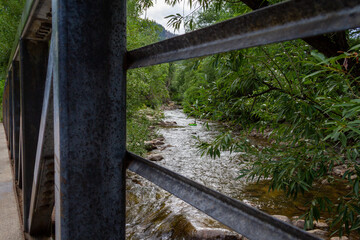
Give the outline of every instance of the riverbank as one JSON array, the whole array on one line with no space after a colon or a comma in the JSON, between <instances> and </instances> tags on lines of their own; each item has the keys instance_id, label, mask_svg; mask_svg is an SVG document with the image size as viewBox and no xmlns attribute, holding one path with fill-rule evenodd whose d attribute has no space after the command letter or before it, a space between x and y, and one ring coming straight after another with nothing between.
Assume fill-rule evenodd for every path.
<instances>
[{"instance_id":1,"label":"riverbank","mask_svg":"<svg viewBox=\"0 0 360 240\"><path fill-rule=\"evenodd\" d=\"M296 216L301 216L305 209L301 209L312 196L299 197L297 201L290 201L282 191L268 192L266 181L259 184L250 183L237 179L241 165L241 153L232 154L224 153L221 159L214 159L201 155L197 149L195 136L211 140L222 130L216 123L210 123L211 128L216 130L210 130L203 126L204 122L197 120L197 125L188 125L195 122L193 118L189 118L179 109L164 110L165 118L159 123L159 132L160 138L149 139L148 144L153 146L148 156L162 156L155 160L158 164L168 168L204 185L255 207L272 215L282 215L278 217L299 227L303 228L303 220L299 220ZM131 239L148 239L152 237L159 240L161 235L165 239L180 239L180 235L185 239L190 239L197 232L205 234L201 239L214 239L216 238L204 238L205 235L214 236L215 232L220 235L216 239L227 239L226 236L231 236L235 239L239 239L239 235L236 235L224 226L220 225L214 220L199 212L176 198L152 185L145 180L137 176L131 176L129 182L133 185L129 190L129 198L132 203L131 207L139 214L130 217L129 225L141 231L141 235L134 230L130 230ZM327 225L323 219L319 223L315 223L312 232L320 235L325 239L330 239ZM334 191L334 196L341 193L337 187L329 185L330 189L321 187L315 191L323 188L325 192Z\"/></svg>"}]
</instances>

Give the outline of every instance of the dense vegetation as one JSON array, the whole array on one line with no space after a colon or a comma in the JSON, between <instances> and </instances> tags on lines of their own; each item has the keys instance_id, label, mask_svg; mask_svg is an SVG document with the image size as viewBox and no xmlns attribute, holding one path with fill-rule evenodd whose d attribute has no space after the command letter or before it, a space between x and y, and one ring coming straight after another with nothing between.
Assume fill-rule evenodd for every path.
<instances>
[{"instance_id":1,"label":"dense vegetation","mask_svg":"<svg viewBox=\"0 0 360 240\"><path fill-rule=\"evenodd\" d=\"M169 70L171 70L169 63L145 68L130 70L127 76L127 141L128 149L138 154L142 154L145 152L144 141L149 139L152 133L149 129L150 125L154 123L149 120L149 115L159 116L156 110L160 105L169 100L169 95L167 87L169 84ZM129 50L137 48L160 40L164 30L162 27L149 20L144 20L139 17L142 10L139 3L132 1L128 1L127 36L127 47Z\"/></svg>"},{"instance_id":2,"label":"dense vegetation","mask_svg":"<svg viewBox=\"0 0 360 240\"><path fill-rule=\"evenodd\" d=\"M310 203L304 216L307 221L307 228L311 227L314 219L318 219L326 211L330 212L332 227L341 234L360 229L359 164L360 136L360 84L358 54L360 47L358 29L344 32L325 36L335 49L316 48L309 43L299 40L227 53L199 59L183 62L178 66L175 79L171 86L171 93L173 98L183 103L184 110L195 117L225 122L233 126L233 130L220 135L212 142L203 142L199 138L199 147L203 152L217 158L225 150L246 152L243 161L249 166L241 171L240 176L252 180L270 179L270 190L284 190L289 197L296 198L298 194L310 191L314 185L326 179L330 182L340 181L349 186L349 194L342 196L334 203L325 195L316 195ZM212 2L200 13L180 19L190 26L190 19L193 28L202 27L250 11L246 5ZM266 146L254 146L245 137L253 131L264 132L271 132L267 137L270 144ZM336 165L345 165L347 170L341 179L334 177L333 170ZM173 15L170 22L175 26L179 16ZM337 41L341 38L346 41L341 44Z\"/></svg>"},{"instance_id":3,"label":"dense vegetation","mask_svg":"<svg viewBox=\"0 0 360 240\"><path fill-rule=\"evenodd\" d=\"M2 107L2 97L6 74L7 74L7 68L11 52L14 42L16 33L21 16L22 10L25 0L14 0L10 1L0 1L0 103Z\"/></svg>"},{"instance_id":4,"label":"dense vegetation","mask_svg":"<svg viewBox=\"0 0 360 240\"><path fill-rule=\"evenodd\" d=\"M270 179L270 190L280 189L285 191L289 197L295 198L300 194L311 190L314 185L326 179L328 182L341 181L350 188L347 196L342 196L335 202L323 195L315 196L304 215L308 227L325 212L329 212L333 230L343 234L360 229L359 162L360 140L360 67L358 56L360 47L359 30L356 29L310 39L292 41L216 55L197 59L133 70L128 72L127 99L127 141L129 150L140 154L144 153L143 141L150 138L149 127L152 123L147 115L155 115L154 109L171 98L182 103L186 112L198 118L220 121L231 125L233 130L220 135L212 142L203 142L199 138L199 148L205 153L218 158L222 151L239 151L247 153L241 158L248 167L241 170L240 176L252 180ZM196 7L196 11L187 16L173 15L169 17L170 23L176 27L185 23L187 30L200 28L281 1L247 0L234 3L219 0L194 2L189 0ZM151 0L128 1L128 49L133 49L158 41L163 34L163 29L153 22L139 18L142 11L153 4ZM1 96L9 57L24 1L10 0L0 2L0 88ZM271 133L265 136L270 143L266 146L253 146L246 137L254 131ZM333 175L333 169L338 165L345 165L347 170L340 178ZM169 4L179 2L167 0Z\"/></svg>"}]
</instances>

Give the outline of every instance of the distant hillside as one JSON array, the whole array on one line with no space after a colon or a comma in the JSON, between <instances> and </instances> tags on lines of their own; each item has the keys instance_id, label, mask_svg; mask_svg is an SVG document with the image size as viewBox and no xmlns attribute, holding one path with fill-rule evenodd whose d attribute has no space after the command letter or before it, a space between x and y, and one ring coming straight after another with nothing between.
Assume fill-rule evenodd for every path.
<instances>
[{"instance_id":1,"label":"distant hillside","mask_svg":"<svg viewBox=\"0 0 360 240\"><path fill-rule=\"evenodd\" d=\"M161 32L160 30L159 37L160 35L160 40L163 40L171 38L177 36L177 35L172 33L168 31L160 24L156 23L156 25L158 25L162 30Z\"/></svg>"}]
</instances>

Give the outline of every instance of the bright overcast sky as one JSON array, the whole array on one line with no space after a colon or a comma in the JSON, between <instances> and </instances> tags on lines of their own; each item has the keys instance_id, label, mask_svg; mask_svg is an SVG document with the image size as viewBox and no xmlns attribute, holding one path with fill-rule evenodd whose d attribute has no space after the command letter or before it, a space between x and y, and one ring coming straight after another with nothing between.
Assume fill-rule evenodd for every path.
<instances>
[{"instance_id":1,"label":"bright overcast sky","mask_svg":"<svg viewBox=\"0 0 360 240\"><path fill-rule=\"evenodd\" d=\"M174 33L174 29L171 27L167 27L167 23L169 19L165 19L166 16L178 13L187 15L191 12L190 8L187 4L187 1L185 0L185 7L184 5L184 1L179 4L178 4L173 7L167 4L166 4L164 0L154 0L154 6L148 9L147 10L141 17L143 18L147 18L155 21L165 27L165 29L171 32L172 33ZM185 32L183 26L183 24L180 29L180 32L176 30L175 34L181 34Z\"/></svg>"}]
</instances>

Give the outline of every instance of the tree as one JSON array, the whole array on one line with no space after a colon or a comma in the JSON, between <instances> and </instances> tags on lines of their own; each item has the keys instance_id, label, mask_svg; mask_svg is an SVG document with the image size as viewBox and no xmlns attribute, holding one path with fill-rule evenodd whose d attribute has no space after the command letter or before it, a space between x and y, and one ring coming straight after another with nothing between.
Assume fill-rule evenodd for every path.
<instances>
[{"instance_id":1,"label":"tree","mask_svg":"<svg viewBox=\"0 0 360 240\"><path fill-rule=\"evenodd\" d=\"M349 30L347 42L352 47L346 52L337 52L336 56L328 57L299 40L216 55L185 62L178 69L172 89L183 91L183 103L185 111L198 117L229 122L239 134L235 135L229 132L220 135L212 142L203 142L199 138L199 146L203 153L216 157L226 150L246 152L243 162L249 166L242 170L241 176L251 180L270 179L270 190L283 189L290 198L311 190L313 185L324 180L341 182L349 187L349 193L345 196L340 196L338 201L332 202L325 196L314 196L304 216L307 221L307 227L324 212L337 207L335 211L330 212L333 229L343 234L360 228L360 203L358 182L359 171L360 113L359 76L356 71L359 67L358 58L360 43L357 30ZM219 21L230 15L236 15L236 11L243 13L246 9L226 3L221 10L217 10L215 5L208 6L207 10L197 14L193 26L199 27ZM271 130L268 146L255 147L247 141L247 135L254 129L260 132L266 129ZM334 177L332 171L337 164L346 165L348 170L341 178Z\"/></svg>"}]
</instances>

